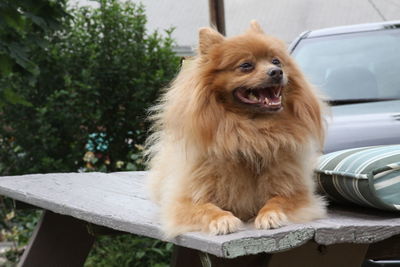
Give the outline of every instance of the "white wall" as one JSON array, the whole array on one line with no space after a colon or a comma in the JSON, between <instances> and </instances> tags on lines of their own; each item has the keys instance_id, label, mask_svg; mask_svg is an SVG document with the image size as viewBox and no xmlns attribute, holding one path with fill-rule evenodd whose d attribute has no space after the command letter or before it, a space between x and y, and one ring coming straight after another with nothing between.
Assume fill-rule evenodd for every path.
<instances>
[{"instance_id":1,"label":"white wall","mask_svg":"<svg viewBox=\"0 0 400 267\"><path fill-rule=\"evenodd\" d=\"M302 32L309 29L314 29L344 25L383 21L382 15L387 20L400 20L400 0L225 0L225 12L227 35L231 36L243 32L248 26L249 20L254 19L259 20L265 31L289 42ZM197 31L199 27L208 26L209 21L208 8L208 0L132 0L136 2L141 2L145 5L148 18L148 29L152 31L156 29L161 30L171 27L176 27L174 36L180 46L195 46L197 42ZM86 4L91 2L87 0L70 0Z\"/></svg>"}]
</instances>

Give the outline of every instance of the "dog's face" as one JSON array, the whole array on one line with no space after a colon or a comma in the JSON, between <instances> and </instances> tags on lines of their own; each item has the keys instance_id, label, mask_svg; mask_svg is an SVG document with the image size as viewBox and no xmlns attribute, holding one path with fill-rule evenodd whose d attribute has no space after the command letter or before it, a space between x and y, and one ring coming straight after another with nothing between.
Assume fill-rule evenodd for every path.
<instances>
[{"instance_id":1,"label":"dog's face","mask_svg":"<svg viewBox=\"0 0 400 267\"><path fill-rule=\"evenodd\" d=\"M205 75L209 78L209 89L215 93L220 101L227 109L231 109L254 113L276 113L281 111L284 106L285 88L288 82L288 68L290 64L290 58L286 50L285 44L278 40L263 33L260 27L256 22L252 22L250 29L245 34L232 38L225 38L214 30L207 28L200 30L200 55L203 59L204 71Z\"/></svg>"}]
</instances>

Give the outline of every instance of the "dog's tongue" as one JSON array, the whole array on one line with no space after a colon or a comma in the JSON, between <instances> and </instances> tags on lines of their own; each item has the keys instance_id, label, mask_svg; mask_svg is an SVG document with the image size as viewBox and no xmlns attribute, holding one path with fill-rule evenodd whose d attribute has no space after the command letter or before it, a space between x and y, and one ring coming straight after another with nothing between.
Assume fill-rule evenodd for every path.
<instances>
[{"instance_id":1,"label":"dog's tongue","mask_svg":"<svg viewBox=\"0 0 400 267\"><path fill-rule=\"evenodd\" d=\"M281 107L281 88L279 87L275 88L269 88L261 90L260 91L260 99L263 105L272 108L277 108Z\"/></svg>"}]
</instances>

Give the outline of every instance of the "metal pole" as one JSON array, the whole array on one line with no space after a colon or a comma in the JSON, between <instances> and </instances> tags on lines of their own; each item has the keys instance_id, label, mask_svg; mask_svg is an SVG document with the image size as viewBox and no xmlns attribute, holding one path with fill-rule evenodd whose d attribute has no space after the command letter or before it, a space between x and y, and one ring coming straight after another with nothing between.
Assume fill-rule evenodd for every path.
<instances>
[{"instance_id":1,"label":"metal pole","mask_svg":"<svg viewBox=\"0 0 400 267\"><path fill-rule=\"evenodd\" d=\"M210 22L211 26L215 26L218 31L219 32L223 35L224 35L226 34L225 27L224 4L224 0L209 0L209 6Z\"/></svg>"}]
</instances>

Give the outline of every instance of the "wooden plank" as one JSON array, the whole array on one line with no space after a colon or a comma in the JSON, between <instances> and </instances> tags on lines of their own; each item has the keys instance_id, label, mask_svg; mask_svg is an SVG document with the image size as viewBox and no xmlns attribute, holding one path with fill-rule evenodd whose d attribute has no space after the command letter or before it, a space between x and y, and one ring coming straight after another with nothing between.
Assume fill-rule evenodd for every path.
<instances>
[{"instance_id":1,"label":"wooden plank","mask_svg":"<svg viewBox=\"0 0 400 267\"><path fill-rule=\"evenodd\" d=\"M202 233L188 233L170 240L166 240L163 236L158 218L158 207L150 201L144 188L146 172L125 172L108 174L100 173L63 173L0 177L0 194L61 214L68 215L98 225L121 231L169 241L180 246L192 248L220 257L231 258L263 252L272 253L286 250L300 246L314 239L319 244L329 245L339 243L372 243L380 241L400 233L400 220L397 213L385 213L374 210L362 209L353 212L349 209L341 208L330 209L328 218L305 224L292 224L278 229L268 230L256 230L251 224L247 224L238 232L221 236L212 236Z\"/></svg>"},{"instance_id":2,"label":"wooden plank","mask_svg":"<svg viewBox=\"0 0 400 267\"><path fill-rule=\"evenodd\" d=\"M45 210L40 220L20 261L17 267L50 267L54 266L63 267L79 267L83 265L94 241L94 237L88 233L86 226L86 222L81 221L69 216L66 216L46 211Z\"/></svg>"},{"instance_id":3,"label":"wooden plank","mask_svg":"<svg viewBox=\"0 0 400 267\"><path fill-rule=\"evenodd\" d=\"M106 236L115 235L127 234L126 232L115 230L111 228L94 224L90 223L87 223L87 229L89 233L90 234L96 237L99 236L108 235Z\"/></svg>"},{"instance_id":4,"label":"wooden plank","mask_svg":"<svg viewBox=\"0 0 400 267\"><path fill-rule=\"evenodd\" d=\"M327 267L349 267L360 266L364 260L366 252L368 248L368 244L337 244L328 246L316 244L318 243L311 241L306 244L297 248L284 252L277 253L272 255L268 263L267 267L285 267L289 266L304 267L318 267L322 266Z\"/></svg>"},{"instance_id":5,"label":"wooden plank","mask_svg":"<svg viewBox=\"0 0 400 267\"><path fill-rule=\"evenodd\" d=\"M400 234L399 221L400 223L400 214L397 212L390 212L360 207L352 206L348 208L332 209L328 218L321 221L317 228L315 235L315 241L320 244L329 245L339 243L361 243L368 244L377 242L388 238L392 236Z\"/></svg>"}]
</instances>

